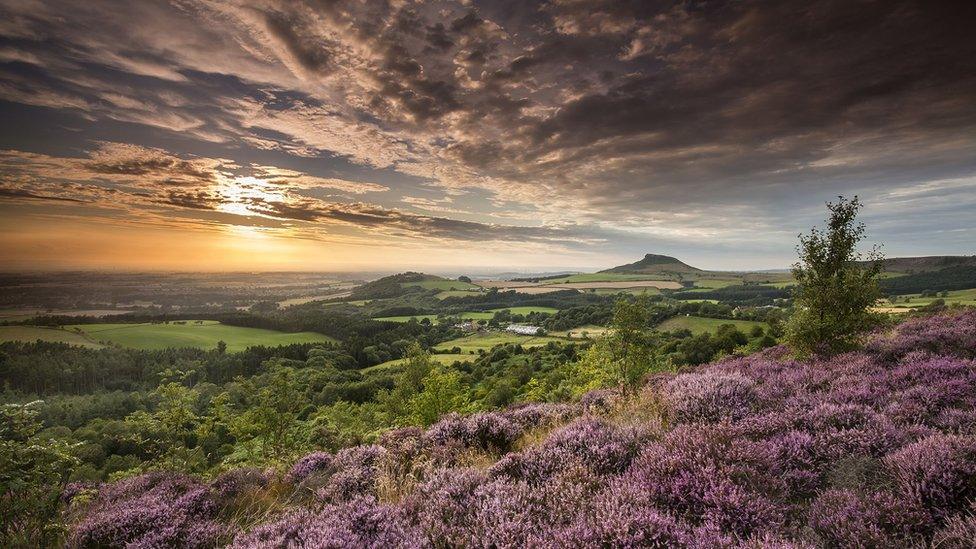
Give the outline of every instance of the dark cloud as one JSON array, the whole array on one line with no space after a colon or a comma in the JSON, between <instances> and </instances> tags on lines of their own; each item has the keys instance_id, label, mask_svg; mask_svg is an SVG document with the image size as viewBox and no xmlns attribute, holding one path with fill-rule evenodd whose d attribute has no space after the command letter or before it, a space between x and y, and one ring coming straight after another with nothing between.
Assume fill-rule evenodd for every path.
<instances>
[{"instance_id":1,"label":"dark cloud","mask_svg":"<svg viewBox=\"0 0 976 549\"><path fill-rule=\"evenodd\" d=\"M109 8L97 3L51 2L43 6L0 1L0 97L10 102L75 112L102 140L122 123L141 127L144 141L165 134L183 141L185 155L92 160L83 168L105 177L155 175L180 191L159 199L175 207L200 208L210 204L195 188L214 181L216 166L194 162L193 156L243 158L260 153L317 162L315 175L357 181L382 173L386 186L404 197L418 185L480 197L501 216L510 203L523 215L512 224L581 222L570 231L585 236L608 227L689 236L739 234L735 215L791 224L838 191L875 198L878 210L894 216L905 190L930 184L933 190L911 197L914 212L941 211L943 197L952 192L957 204L976 207L976 199L943 188L976 175L976 42L971 37L976 11L973 3L907 0L665 1L597 0L404 2L337 0L119 3ZM312 223L327 220L412 234L510 237L502 226L404 214L391 202L374 209L337 202L292 199L252 202L268 216ZM957 213L942 216L944 233L967 234L974 222ZM522 225L510 238L555 238L551 229L535 235ZM473 199L458 198L457 211L474 209Z\"/></svg>"}]
</instances>

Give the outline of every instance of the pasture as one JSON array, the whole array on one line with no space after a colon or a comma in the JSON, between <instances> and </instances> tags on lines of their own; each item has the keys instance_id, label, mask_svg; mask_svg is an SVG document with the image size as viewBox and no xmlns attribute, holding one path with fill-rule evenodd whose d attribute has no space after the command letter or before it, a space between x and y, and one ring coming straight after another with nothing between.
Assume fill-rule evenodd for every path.
<instances>
[{"instance_id":1,"label":"pasture","mask_svg":"<svg viewBox=\"0 0 976 549\"><path fill-rule=\"evenodd\" d=\"M478 355L472 354L431 354L430 357L433 361L443 365L450 365L456 362L471 362L475 360ZM406 357L389 361L362 369L361 372L366 373L380 371L396 367L406 362Z\"/></svg>"},{"instance_id":2,"label":"pasture","mask_svg":"<svg viewBox=\"0 0 976 549\"><path fill-rule=\"evenodd\" d=\"M755 326L759 326L766 330L770 327L765 322L742 320L720 319L690 316L679 316L668 319L657 326L656 329L660 331L670 331L682 329L688 329L695 335L706 333L715 333L722 324L733 324L740 330L747 333Z\"/></svg>"},{"instance_id":3,"label":"pasture","mask_svg":"<svg viewBox=\"0 0 976 549\"><path fill-rule=\"evenodd\" d=\"M0 326L0 342L16 341L27 342L43 341L48 342L57 342L94 348L104 347L81 334L53 327L27 326Z\"/></svg>"},{"instance_id":4,"label":"pasture","mask_svg":"<svg viewBox=\"0 0 976 549\"><path fill-rule=\"evenodd\" d=\"M517 306L518 307L492 309L488 311L468 311L450 315L449 318L454 318L464 320L491 320L496 312L508 310L513 314L526 315L532 312L536 312L552 314L559 310L553 307L537 306ZM420 321L426 318L432 322L437 322L437 315L411 315L380 317L373 318L373 320L379 321L396 322L407 322L413 319Z\"/></svg>"},{"instance_id":5,"label":"pasture","mask_svg":"<svg viewBox=\"0 0 976 549\"><path fill-rule=\"evenodd\" d=\"M204 349L215 349L219 341L224 341L227 345L227 352L239 352L251 346L275 346L299 343L324 343L335 342L331 337L311 332L288 333L271 330L224 325L216 321L202 320L189 320L160 323L121 324L89 324L65 326L64 330L89 341L109 343L131 348L149 350L190 347Z\"/></svg>"},{"instance_id":6,"label":"pasture","mask_svg":"<svg viewBox=\"0 0 976 549\"><path fill-rule=\"evenodd\" d=\"M476 296L481 293L479 288L479 290L448 290L442 291L434 296L438 299L444 299L452 297L467 297Z\"/></svg>"},{"instance_id":7,"label":"pasture","mask_svg":"<svg viewBox=\"0 0 976 549\"><path fill-rule=\"evenodd\" d=\"M480 350L488 351L497 345L508 344L519 344L525 347L536 347L543 346L551 342L565 343L565 339L548 336L525 336L503 332L492 332L488 333L477 333L441 343L433 348L437 350L449 351L455 347L461 348L461 353L476 353Z\"/></svg>"},{"instance_id":8,"label":"pasture","mask_svg":"<svg viewBox=\"0 0 976 549\"><path fill-rule=\"evenodd\" d=\"M444 279L432 279L414 282L403 282L399 284L403 287L420 287L428 290L433 289L444 291L475 290L479 290L479 287L473 284L454 280Z\"/></svg>"}]
</instances>

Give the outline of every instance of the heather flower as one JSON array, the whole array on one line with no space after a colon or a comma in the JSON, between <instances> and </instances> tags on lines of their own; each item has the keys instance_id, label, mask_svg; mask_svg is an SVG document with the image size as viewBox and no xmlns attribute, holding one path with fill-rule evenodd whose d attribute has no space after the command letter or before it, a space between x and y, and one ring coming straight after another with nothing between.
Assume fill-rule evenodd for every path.
<instances>
[{"instance_id":1,"label":"heather flower","mask_svg":"<svg viewBox=\"0 0 976 549\"><path fill-rule=\"evenodd\" d=\"M465 417L455 413L449 414L428 429L425 437L435 444L443 445L455 442L465 447L475 448L485 451L495 451L504 452L510 449L514 443L522 433L522 429L503 414L495 412L484 412Z\"/></svg>"},{"instance_id":2,"label":"heather flower","mask_svg":"<svg viewBox=\"0 0 976 549\"><path fill-rule=\"evenodd\" d=\"M313 474L316 473L330 470L333 466L335 459L333 455L327 452L318 451L307 455L297 461L286 476L287 481L298 484L303 481Z\"/></svg>"},{"instance_id":3,"label":"heather flower","mask_svg":"<svg viewBox=\"0 0 976 549\"><path fill-rule=\"evenodd\" d=\"M972 549L976 535L976 502L972 502L969 507L968 511L950 518L944 524L933 536L931 546L940 549Z\"/></svg>"},{"instance_id":4,"label":"heather flower","mask_svg":"<svg viewBox=\"0 0 976 549\"><path fill-rule=\"evenodd\" d=\"M666 549L689 546L692 538L689 529L681 525L672 516L651 507L623 508L614 508L600 507L592 518L571 525L555 533L549 547L572 547L577 548L606 547Z\"/></svg>"},{"instance_id":5,"label":"heather flower","mask_svg":"<svg viewBox=\"0 0 976 549\"><path fill-rule=\"evenodd\" d=\"M348 500L360 496L375 495L377 479L381 462L389 455L385 448L375 445L349 447L336 454L333 462L334 472L315 493L318 499L329 502L338 502Z\"/></svg>"},{"instance_id":6,"label":"heather flower","mask_svg":"<svg viewBox=\"0 0 976 549\"><path fill-rule=\"evenodd\" d=\"M961 312L945 314L932 317L911 319L897 326L891 334L878 334L867 345L868 350L876 353L884 359L891 360L911 352L922 350L941 355L949 355L976 359L976 310L967 309Z\"/></svg>"},{"instance_id":7,"label":"heather flower","mask_svg":"<svg viewBox=\"0 0 976 549\"><path fill-rule=\"evenodd\" d=\"M524 431L530 428L551 426L570 419L579 415L580 411L576 406L569 404L547 403L533 403L520 405L508 409L504 413L514 424Z\"/></svg>"},{"instance_id":8,"label":"heather flower","mask_svg":"<svg viewBox=\"0 0 976 549\"><path fill-rule=\"evenodd\" d=\"M493 478L504 477L536 484L543 482L557 472L573 465L579 465L599 475L615 474L623 471L634 457L643 434L638 429L617 427L599 419L588 417L578 420L552 433L540 446L522 453L510 453L498 461L489 471Z\"/></svg>"},{"instance_id":9,"label":"heather flower","mask_svg":"<svg viewBox=\"0 0 976 549\"><path fill-rule=\"evenodd\" d=\"M198 481L185 476L171 473L156 472L120 481L102 488L83 520L72 528L68 541L69 547L113 547L118 546L141 547L214 547L227 532L227 528L216 521L217 507L207 486Z\"/></svg>"},{"instance_id":10,"label":"heather flower","mask_svg":"<svg viewBox=\"0 0 976 549\"><path fill-rule=\"evenodd\" d=\"M410 524L396 507L378 504L374 498L357 498L343 504L327 506L316 514L306 510L299 510L271 523L260 526L249 532L238 536L230 547L237 549L275 547L312 547L324 549L342 549L352 547L379 548L419 548L430 547L425 543L423 534Z\"/></svg>"},{"instance_id":11,"label":"heather flower","mask_svg":"<svg viewBox=\"0 0 976 549\"><path fill-rule=\"evenodd\" d=\"M925 529L928 517L923 511L891 494L880 492L862 496L847 490L833 490L823 493L812 505L809 512L809 525L827 547L885 547L906 546L919 542Z\"/></svg>"},{"instance_id":12,"label":"heather flower","mask_svg":"<svg viewBox=\"0 0 976 549\"><path fill-rule=\"evenodd\" d=\"M725 373L714 370L707 370L700 373L681 374L666 385L665 397L674 419L679 422L714 422L724 419L740 419L748 414L756 400L754 382L749 378L737 373Z\"/></svg>"},{"instance_id":13,"label":"heather flower","mask_svg":"<svg viewBox=\"0 0 976 549\"><path fill-rule=\"evenodd\" d=\"M211 490L219 501L224 501L238 496L245 493L257 491L267 487L271 480L271 475L268 471L251 467L246 467L231 470L221 474L210 483Z\"/></svg>"},{"instance_id":14,"label":"heather flower","mask_svg":"<svg viewBox=\"0 0 976 549\"><path fill-rule=\"evenodd\" d=\"M605 410L609 409L612 405L620 396L619 390L610 389L597 389L586 393L580 399L580 404L584 409L592 412Z\"/></svg>"},{"instance_id":15,"label":"heather flower","mask_svg":"<svg viewBox=\"0 0 976 549\"><path fill-rule=\"evenodd\" d=\"M911 444L887 456L885 462L895 479L902 494L917 503L940 519L952 514L963 508L968 501L976 497L976 438L964 436L937 434Z\"/></svg>"}]
</instances>

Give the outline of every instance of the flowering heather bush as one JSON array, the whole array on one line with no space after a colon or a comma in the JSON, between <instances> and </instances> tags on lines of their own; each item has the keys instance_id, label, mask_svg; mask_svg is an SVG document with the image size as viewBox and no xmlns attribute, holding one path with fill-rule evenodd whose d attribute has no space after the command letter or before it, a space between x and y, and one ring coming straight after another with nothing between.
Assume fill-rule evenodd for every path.
<instances>
[{"instance_id":1,"label":"flowering heather bush","mask_svg":"<svg viewBox=\"0 0 976 549\"><path fill-rule=\"evenodd\" d=\"M809 512L809 524L825 545L832 547L905 547L920 542L928 521L928 515L919 508L888 493L880 492L862 496L847 490L826 491L812 505Z\"/></svg>"},{"instance_id":2,"label":"flowering heather bush","mask_svg":"<svg viewBox=\"0 0 976 549\"><path fill-rule=\"evenodd\" d=\"M384 448L377 445L369 445L344 449L336 454L333 464L335 471L326 481L324 485L315 492L318 499L328 502L339 502L367 495L374 496L381 463L388 455L388 451Z\"/></svg>"},{"instance_id":3,"label":"flowering heather bush","mask_svg":"<svg viewBox=\"0 0 976 549\"><path fill-rule=\"evenodd\" d=\"M319 451L307 455L297 461L286 476L287 480L294 483L302 482L314 473L328 471L332 469L335 459L333 455L327 452Z\"/></svg>"},{"instance_id":4,"label":"flowering heather bush","mask_svg":"<svg viewBox=\"0 0 976 549\"><path fill-rule=\"evenodd\" d=\"M909 547L972 548L976 533L976 360L976 312L906 322L891 335L877 335L865 351L801 362L789 359L781 347L724 361L647 385L653 399L632 398L610 406L601 404L606 394L589 395L584 405L531 404L497 412L446 417L426 431L410 427L385 434L376 445L310 454L297 462L287 476L296 489L317 498L291 498L300 506L246 532L229 531L215 519L224 494L243 486L260 486L259 471L229 473L207 486L189 478L157 473L100 487L88 513L71 529L71 546L213 546L234 536L234 547L650 547L754 549L796 549L814 547ZM669 424L656 415L656 402L663 402ZM545 434L548 427L555 428L536 444L524 433ZM517 452L511 451L518 439L532 444ZM466 453L494 463L463 459Z\"/></svg>"},{"instance_id":5,"label":"flowering heather bush","mask_svg":"<svg viewBox=\"0 0 976 549\"><path fill-rule=\"evenodd\" d=\"M957 512L976 496L976 437L970 437L940 434L929 437L905 447L889 455L885 460L896 480L901 492L907 499L920 505L939 519Z\"/></svg>"},{"instance_id":6,"label":"flowering heather bush","mask_svg":"<svg viewBox=\"0 0 976 549\"><path fill-rule=\"evenodd\" d=\"M262 469L250 467L245 467L232 470L221 474L210 483L211 490L216 498L222 502L245 493L259 490L267 487L271 480L271 472Z\"/></svg>"},{"instance_id":7,"label":"flowering heather bush","mask_svg":"<svg viewBox=\"0 0 976 549\"><path fill-rule=\"evenodd\" d=\"M881 358L889 360L916 351L927 351L935 354L961 357L976 358L976 310L968 309L961 312L947 314L926 318L918 318L907 321L895 328L891 334L878 334L868 343L868 350L878 354Z\"/></svg>"},{"instance_id":8,"label":"flowering heather bush","mask_svg":"<svg viewBox=\"0 0 976 549\"><path fill-rule=\"evenodd\" d=\"M724 419L740 419L749 413L755 401L754 381L740 374L711 371L679 375L666 386L665 393L673 418L679 422L714 422Z\"/></svg>"},{"instance_id":9,"label":"flowering heather bush","mask_svg":"<svg viewBox=\"0 0 976 549\"><path fill-rule=\"evenodd\" d=\"M329 505L317 513L301 509L274 522L260 526L248 533L239 535L231 547L239 549L266 547L307 547L344 549L353 547L382 548L394 547L413 548L430 547L423 542L423 533L407 523L401 511L394 507L378 504L373 498L357 498L349 502L337 505Z\"/></svg>"},{"instance_id":10,"label":"flowering heather bush","mask_svg":"<svg viewBox=\"0 0 976 549\"><path fill-rule=\"evenodd\" d=\"M225 527L216 521L218 508L207 486L196 480L179 474L155 472L103 486L84 519L72 529L68 542L69 547L214 547L227 532Z\"/></svg>"},{"instance_id":11,"label":"flowering heather bush","mask_svg":"<svg viewBox=\"0 0 976 549\"><path fill-rule=\"evenodd\" d=\"M484 412L468 416L461 416L455 413L449 414L428 429L426 436L432 443L441 445L455 442L465 447L475 448L487 451L507 452L522 433L522 429L502 413L494 412Z\"/></svg>"},{"instance_id":12,"label":"flowering heather bush","mask_svg":"<svg viewBox=\"0 0 976 549\"><path fill-rule=\"evenodd\" d=\"M550 478L553 474L572 465L583 467L599 475L607 475L622 472L636 454L643 433L635 429L617 427L597 418L585 417L552 433L540 446L521 453L510 453L497 462L490 470L490 476L524 480L532 484L539 484Z\"/></svg>"}]
</instances>

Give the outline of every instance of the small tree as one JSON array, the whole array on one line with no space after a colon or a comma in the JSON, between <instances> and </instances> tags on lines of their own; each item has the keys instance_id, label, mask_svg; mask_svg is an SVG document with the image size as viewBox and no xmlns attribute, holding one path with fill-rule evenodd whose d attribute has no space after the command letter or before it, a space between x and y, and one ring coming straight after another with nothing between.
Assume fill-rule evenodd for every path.
<instances>
[{"instance_id":1,"label":"small tree","mask_svg":"<svg viewBox=\"0 0 976 549\"><path fill-rule=\"evenodd\" d=\"M657 355L654 338L648 331L651 318L650 302L647 294L642 294L634 300L622 299L616 301L610 333L583 359L594 364L604 363L609 369L610 377L626 390L635 390L639 385L644 375L650 372L670 369L670 363Z\"/></svg>"},{"instance_id":2,"label":"small tree","mask_svg":"<svg viewBox=\"0 0 976 549\"><path fill-rule=\"evenodd\" d=\"M793 292L795 310L787 325L785 340L799 356L805 356L814 353L834 353L852 349L860 342L864 333L880 323L882 317L870 310L880 296L877 281L882 269L882 255L876 246L865 258L856 250L857 244L864 238L865 226L854 221L862 205L856 196L849 201L840 196L836 203L828 203L829 217L826 231L815 228L807 235L800 235L797 249L800 260L793 266L793 275L797 282ZM866 268L857 264L862 259L869 261Z\"/></svg>"}]
</instances>

